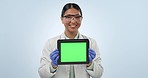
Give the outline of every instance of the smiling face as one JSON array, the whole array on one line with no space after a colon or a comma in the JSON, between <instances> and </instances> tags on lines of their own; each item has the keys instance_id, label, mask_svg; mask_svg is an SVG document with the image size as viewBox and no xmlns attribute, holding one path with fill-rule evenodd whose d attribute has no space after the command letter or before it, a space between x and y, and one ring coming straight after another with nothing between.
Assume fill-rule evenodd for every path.
<instances>
[{"instance_id":1,"label":"smiling face","mask_svg":"<svg viewBox=\"0 0 148 78\"><path fill-rule=\"evenodd\" d=\"M66 11L65 12L63 16L62 18L61 16L62 23L64 24L65 28L65 32L66 34L75 33L77 34L78 32L78 28L80 27L82 19L81 15L79 11L73 8L71 8Z\"/></svg>"}]
</instances>

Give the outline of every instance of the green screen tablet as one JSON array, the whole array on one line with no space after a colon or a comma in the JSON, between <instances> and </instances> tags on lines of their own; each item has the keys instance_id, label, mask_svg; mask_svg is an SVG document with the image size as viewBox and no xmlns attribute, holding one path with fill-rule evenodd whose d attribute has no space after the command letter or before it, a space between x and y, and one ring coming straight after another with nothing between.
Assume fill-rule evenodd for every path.
<instances>
[{"instance_id":1,"label":"green screen tablet","mask_svg":"<svg viewBox=\"0 0 148 78\"><path fill-rule=\"evenodd\" d=\"M62 64L87 64L89 63L88 54L89 40L87 39L64 39L62 40L58 40L57 44L58 42L58 45L57 45L59 52L59 62L57 63Z\"/></svg>"}]
</instances>

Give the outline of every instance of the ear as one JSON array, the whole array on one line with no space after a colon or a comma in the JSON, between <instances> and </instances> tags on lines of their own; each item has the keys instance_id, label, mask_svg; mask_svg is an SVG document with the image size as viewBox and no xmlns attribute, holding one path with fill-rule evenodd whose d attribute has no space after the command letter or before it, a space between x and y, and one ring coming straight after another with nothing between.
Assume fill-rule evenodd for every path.
<instances>
[{"instance_id":1,"label":"ear","mask_svg":"<svg viewBox=\"0 0 148 78\"><path fill-rule=\"evenodd\" d=\"M83 18L83 16L81 19L82 22Z\"/></svg>"},{"instance_id":2,"label":"ear","mask_svg":"<svg viewBox=\"0 0 148 78\"><path fill-rule=\"evenodd\" d=\"M61 21L63 25L64 23L63 18L61 16Z\"/></svg>"}]
</instances>

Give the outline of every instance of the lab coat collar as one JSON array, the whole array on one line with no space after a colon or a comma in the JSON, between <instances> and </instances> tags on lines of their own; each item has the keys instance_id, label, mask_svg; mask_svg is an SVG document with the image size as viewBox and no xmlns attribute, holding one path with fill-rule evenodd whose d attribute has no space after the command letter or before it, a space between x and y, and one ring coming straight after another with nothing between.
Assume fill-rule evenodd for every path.
<instances>
[{"instance_id":1,"label":"lab coat collar","mask_svg":"<svg viewBox=\"0 0 148 78\"><path fill-rule=\"evenodd\" d=\"M83 39L83 36L78 32L75 38L76 40L76 38L79 39ZM61 38L59 39L67 39L68 38L64 32L61 34Z\"/></svg>"}]
</instances>

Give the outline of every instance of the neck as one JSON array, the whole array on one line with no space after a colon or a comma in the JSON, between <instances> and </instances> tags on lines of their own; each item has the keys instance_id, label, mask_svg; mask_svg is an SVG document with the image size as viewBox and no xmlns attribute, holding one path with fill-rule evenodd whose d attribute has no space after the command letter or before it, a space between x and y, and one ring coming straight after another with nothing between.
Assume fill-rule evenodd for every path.
<instances>
[{"instance_id":1,"label":"neck","mask_svg":"<svg viewBox=\"0 0 148 78\"><path fill-rule=\"evenodd\" d=\"M74 39L78 32L71 32L65 31L66 36L71 39Z\"/></svg>"}]
</instances>

